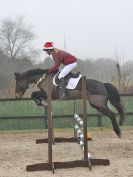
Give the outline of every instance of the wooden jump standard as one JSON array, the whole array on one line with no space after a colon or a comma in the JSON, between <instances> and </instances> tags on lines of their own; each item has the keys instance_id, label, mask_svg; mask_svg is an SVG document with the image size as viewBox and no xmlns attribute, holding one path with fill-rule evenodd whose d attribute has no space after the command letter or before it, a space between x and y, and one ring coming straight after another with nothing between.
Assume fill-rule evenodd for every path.
<instances>
[{"instance_id":1,"label":"wooden jump standard","mask_svg":"<svg viewBox=\"0 0 133 177\"><path fill-rule=\"evenodd\" d=\"M92 158L88 159L88 151L87 134L87 116L86 99L86 78L87 77L83 76L82 81L82 88L83 106L83 125L84 143L84 158L83 160L79 160L64 162L53 162L52 157L52 153L53 135L52 122L52 118L51 111L52 113L51 94L52 88L50 87L51 83L49 83L48 93L47 97L48 107L48 163L43 163L30 165L26 166L26 171L36 171L51 170L54 174L54 169L65 168L83 167L90 167L90 162L92 166L93 165L109 165L110 163L111 162L107 159L94 159Z\"/></svg>"}]
</instances>

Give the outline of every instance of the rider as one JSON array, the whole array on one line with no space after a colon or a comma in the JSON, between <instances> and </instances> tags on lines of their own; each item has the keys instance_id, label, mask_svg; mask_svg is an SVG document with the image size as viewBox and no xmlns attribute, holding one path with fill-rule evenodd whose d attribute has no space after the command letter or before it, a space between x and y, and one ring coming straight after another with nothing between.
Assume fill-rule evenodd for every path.
<instances>
[{"instance_id":1,"label":"rider","mask_svg":"<svg viewBox=\"0 0 133 177\"><path fill-rule=\"evenodd\" d=\"M65 65L63 69L61 71L58 77L60 82L61 91L60 100L65 99L66 95L65 89L66 87L64 77L69 73L75 68L77 67L77 61L76 57L70 54L65 51L58 49L54 47L53 42L46 42L44 45L43 51L47 51L46 52L49 56L51 55L54 61L54 65L47 70L48 73L51 73L57 71L59 68L60 64L64 64Z\"/></svg>"}]
</instances>

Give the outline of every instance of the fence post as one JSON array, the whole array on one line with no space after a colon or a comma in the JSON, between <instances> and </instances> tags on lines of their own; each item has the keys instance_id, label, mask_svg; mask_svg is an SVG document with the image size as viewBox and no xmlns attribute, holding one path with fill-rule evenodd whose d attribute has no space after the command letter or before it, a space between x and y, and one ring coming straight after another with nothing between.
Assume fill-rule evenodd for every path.
<instances>
[{"instance_id":1,"label":"fence post","mask_svg":"<svg viewBox=\"0 0 133 177\"><path fill-rule=\"evenodd\" d=\"M52 150L53 136L52 121L52 115L51 114L52 110L51 95L52 90L50 81L49 80L48 89L47 99L48 107L48 160L50 165L52 166Z\"/></svg>"},{"instance_id":2,"label":"fence post","mask_svg":"<svg viewBox=\"0 0 133 177\"><path fill-rule=\"evenodd\" d=\"M83 105L83 124L84 138L84 160L87 160L88 162L88 149L87 134L87 105L86 100L87 96L86 89L87 88L86 85L86 78L84 75L82 78L82 91Z\"/></svg>"},{"instance_id":3,"label":"fence post","mask_svg":"<svg viewBox=\"0 0 133 177\"><path fill-rule=\"evenodd\" d=\"M45 129L49 128L48 127L48 107L46 106L44 106L44 115L45 125Z\"/></svg>"}]
</instances>

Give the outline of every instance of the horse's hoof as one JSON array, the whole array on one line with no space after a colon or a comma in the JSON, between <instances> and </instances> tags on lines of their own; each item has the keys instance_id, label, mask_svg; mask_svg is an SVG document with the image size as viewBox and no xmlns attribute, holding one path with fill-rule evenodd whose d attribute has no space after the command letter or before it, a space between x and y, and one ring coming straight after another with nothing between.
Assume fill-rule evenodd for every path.
<instances>
[{"instance_id":1,"label":"horse's hoof","mask_svg":"<svg viewBox=\"0 0 133 177\"><path fill-rule=\"evenodd\" d=\"M119 125L122 126L124 121L125 120L120 119L119 121Z\"/></svg>"},{"instance_id":2,"label":"horse's hoof","mask_svg":"<svg viewBox=\"0 0 133 177\"><path fill-rule=\"evenodd\" d=\"M125 117L119 120L119 124L121 127L124 123L126 119Z\"/></svg>"},{"instance_id":3,"label":"horse's hoof","mask_svg":"<svg viewBox=\"0 0 133 177\"><path fill-rule=\"evenodd\" d=\"M118 137L121 138L121 133L120 134L119 132Z\"/></svg>"}]
</instances>

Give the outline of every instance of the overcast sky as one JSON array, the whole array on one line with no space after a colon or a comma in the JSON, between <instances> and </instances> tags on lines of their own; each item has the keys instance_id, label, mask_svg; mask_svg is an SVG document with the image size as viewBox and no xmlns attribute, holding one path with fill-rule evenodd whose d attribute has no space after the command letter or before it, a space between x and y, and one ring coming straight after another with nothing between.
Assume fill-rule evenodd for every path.
<instances>
[{"instance_id":1,"label":"overcast sky","mask_svg":"<svg viewBox=\"0 0 133 177\"><path fill-rule=\"evenodd\" d=\"M133 60L133 0L0 0L0 21L5 18L9 17L14 18L18 16L24 15L26 23L31 24L34 28L35 33L38 37L35 42L35 46L41 50L44 42L49 41L53 41L56 47L64 49L64 39L65 39L67 50L71 53L81 58L94 57L94 58L105 57L114 58L115 49L122 58L124 52L124 58L128 60Z\"/></svg>"}]
</instances>

